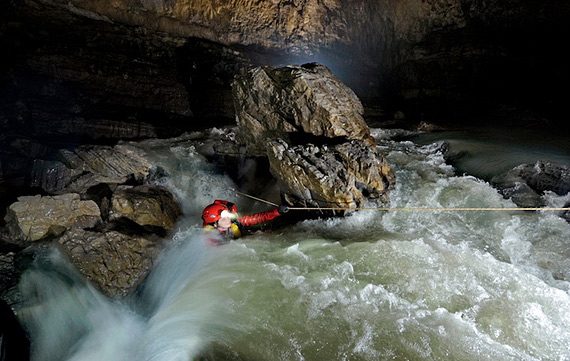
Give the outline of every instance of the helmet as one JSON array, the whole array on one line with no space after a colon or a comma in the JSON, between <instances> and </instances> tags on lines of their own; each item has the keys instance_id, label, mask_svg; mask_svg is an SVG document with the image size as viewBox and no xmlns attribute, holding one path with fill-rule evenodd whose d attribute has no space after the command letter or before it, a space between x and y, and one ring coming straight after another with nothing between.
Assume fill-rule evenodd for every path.
<instances>
[{"instance_id":1,"label":"helmet","mask_svg":"<svg viewBox=\"0 0 570 361\"><path fill-rule=\"evenodd\" d=\"M228 211L232 213L237 213L237 206L233 203L223 200L215 200L213 203L205 207L202 214L203 224L205 226L209 224L212 224L218 221L221 217L222 211Z\"/></svg>"}]
</instances>

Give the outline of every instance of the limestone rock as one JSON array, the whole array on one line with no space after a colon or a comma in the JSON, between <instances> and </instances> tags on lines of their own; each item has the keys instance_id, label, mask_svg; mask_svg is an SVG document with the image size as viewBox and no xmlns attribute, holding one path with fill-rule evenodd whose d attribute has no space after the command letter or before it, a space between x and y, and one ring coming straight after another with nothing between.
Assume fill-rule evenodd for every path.
<instances>
[{"instance_id":1,"label":"limestone rock","mask_svg":"<svg viewBox=\"0 0 570 361\"><path fill-rule=\"evenodd\" d=\"M109 296L124 296L135 288L144 278L148 273L158 252L158 242L135 236L129 236L113 231L102 233L74 229L65 233L58 241L72 262L83 275Z\"/></svg>"},{"instance_id":2,"label":"limestone rock","mask_svg":"<svg viewBox=\"0 0 570 361\"><path fill-rule=\"evenodd\" d=\"M272 174L278 179L285 188L286 197L290 202L294 203L326 207L346 207L353 208L362 206L372 200L379 204L387 201L387 192L394 182L394 175L388 164L372 148L360 141L354 141L332 146L301 145L290 146L282 140L277 140L270 143L268 155Z\"/></svg>"},{"instance_id":3,"label":"limestone rock","mask_svg":"<svg viewBox=\"0 0 570 361\"><path fill-rule=\"evenodd\" d=\"M141 182L149 175L152 165L144 156L143 152L139 149L128 145L118 145L114 146L80 146L74 152L64 149L60 150L58 155L61 160L55 161L36 160L32 169L31 186L40 187L50 194L75 193L85 193L87 189L99 184L121 184L129 180Z\"/></svg>"},{"instance_id":4,"label":"limestone rock","mask_svg":"<svg viewBox=\"0 0 570 361\"><path fill-rule=\"evenodd\" d=\"M13 203L8 209L5 219L13 242L25 244L50 236L56 236L73 227L86 228L94 227L99 222L101 222L100 211L96 203L92 201L82 201L79 195L74 193L55 196L47 196L43 197L39 195L19 197L17 202Z\"/></svg>"},{"instance_id":5,"label":"limestone rock","mask_svg":"<svg viewBox=\"0 0 570 361\"><path fill-rule=\"evenodd\" d=\"M178 204L170 192L165 189L159 187L145 186L130 187L126 186L121 186L113 193L110 219L116 219L124 217L142 226L153 226L162 228L166 230L171 230L174 226L177 219L182 213Z\"/></svg>"},{"instance_id":6,"label":"limestone rock","mask_svg":"<svg viewBox=\"0 0 570 361\"><path fill-rule=\"evenodd\" d=\"M315 64L306 64L302 66L289 66L280 68L262 67L255 68L236 78L233 84L233 91L237 122L240 128L239 138L247 145L250 152L256 154L264 154L268 139L283 138L290 136L306 136L365 140L372 143L370 132L362 116L363 112L362 104L353 91L337 79L326 66Z\"/></svg>"}]
</instances>

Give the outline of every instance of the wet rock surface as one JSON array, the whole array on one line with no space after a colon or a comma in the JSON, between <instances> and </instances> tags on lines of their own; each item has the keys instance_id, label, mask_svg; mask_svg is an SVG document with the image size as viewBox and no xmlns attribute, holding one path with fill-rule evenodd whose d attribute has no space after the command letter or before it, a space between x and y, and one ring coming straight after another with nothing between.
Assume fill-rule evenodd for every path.
<instances>
[{"instance_id":1,"label":"wet rock surface","mask_svg":"<svg viewBox=\"0 0 570 361\"><path fill-rule=\"evenodd\" d=\"M16 270L15 263L15 252L11 251L4 252L0 252L0 297L4 296L5 291L15 286L17 282L18 278L18 274Z\"/></svg>"},{"instance_id":2,"label":"wet rock surface","mask_svg":"<svg viewBox=\"0 0 570 361\"><path fill-rule=\"evenodd\" d=\"M165 237L173 228L182 210L168 190L149 183L167 176L159 167L153 166L142 149L133 144L120 144L115 146L101 145L87 145L40 154L33 162L29 183L33 190L40 189L48 195L22 196L7 208L6 226L1 235L5 242L23 247L40 243L47 248L59 242L80 272L110 296L122 297L133 289L146 275L159 248L161 237ZM9 288L0 292L3 299L18 300L18 292L13 286L18 282L19 274L13 260L23 250L17 249L9 251L0 249L6 274L0 286ZM34 258L36 253L31 252L29 257Z\"/></svg>"},{"instance_id":3,"label":"wet rock surface","mask_svg":"<svg viewBox=\"0 0 570 361\"><path fill-rule=\"evenodd\" d=\"M120 186L113 194L111 205L110 219L115 220L123 217L132 221L141 226L149 226L158 227L168 231L172 230L177 220L182 212L178 204L171 193L163 188L143 185L134 187L124 186Z\"/></svg>"},{"instance_id":4,"label":"wet rock surface","mask_svg":"<svg viewBox=\"0 0 570 361\"><path fill-rule=\"evenodd\" d=\"M570 192L570 167L564 165L541 161L539 161L534 164L526 164L516 167L509 172L509 176L521 178L530 187L538 193L542 193L546 191L551 191L559 195L564 195Z\"/></svg>"},{"instance_id":5,"label":"wet rock surface","mask_svg":"<svg viewBox=\"0 0 570 361\"><path fill-rule=\"evenodd\" d=\"M277 175L289 202L295 204L301 203L306 206L311 206L352 208L364 206L367 202L374 201L378 205L387 202L387 191L394 182L394 176L390 168L380 155L364 143L355 141L334 146L317 146L312 144L292 146L281 140L271 142L268 155L272 173Z\"/></svg>"},{"instance_id":6,"label":"wet rock surface","mask_svg":"<svg viewBox=\"0 0 570 361\"><path fill-rule=\"evenodd\" d=\"M511 198L514 203L521 207L542 207L547 205L543 197L544 193L549 191L559 195L566 195L570 190L570 169L568 166L542 161L538 161L534 164L523 164L516 167L504 174L493 178L492 183L498 188L505 198ZM568 211L561 216L568 217Z\"/></svg>"},{"instance_id":7,"label":"wet rock surface","mask_svg":"<svg viewBox=\"0 0 570 361\"><path fill-rule=\"evenodd\" d=\"M84 228L91 228L98 224L101 220L100 212L96 203L92 201L81 201L79 194L70 193L56 196L23 196L18 198L18 201L10 206L7 212L6 219L7 226L12 240L20 244L27 244L47 237L60 235L68 229L75 227Z\"/></svg>"},{"instance_id":8,"label":"wet rock surface","mask_svg":"<svg viewBox=\"0 0 570 361\"><path fill-rule=\"evenodd\" d=\"M103 233L86 231L78 229L74 229L67 232L57 241L73 263L82 274L106 294L113 297L124 296L134 289L144 278L152 267L153 261L158 253L160 242L156 240L151 240L138 236L131 236L113 231Z\"/></svg>"}]
</instances>

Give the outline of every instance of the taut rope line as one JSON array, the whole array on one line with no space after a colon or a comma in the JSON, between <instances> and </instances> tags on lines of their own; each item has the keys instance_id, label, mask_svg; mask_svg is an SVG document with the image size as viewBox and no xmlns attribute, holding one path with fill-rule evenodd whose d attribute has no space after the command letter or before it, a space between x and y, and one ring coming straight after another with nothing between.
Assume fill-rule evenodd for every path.
<instances>
[{"instance_id":1,"label":"taut rope line","mask_svg":"<svg viewBox=\"0 0 570 361\"><path fill-rule=\"evenodd\" d=\"M253 196L237 191L235 192L239 195L240 195L256 200L273 206L278 207L280 206L272 202L259 198Z\"/></svg>"},{"instance_id":2,"label":"taut rope line","mask_svg":"<svg viewBox=\"0 0 570 361\"><path fill-rule=\"evenodd\" d=\"M289 210L324 210L341 211L350 210L354 211L361 210L372 210L388 212L390 211L425 212L434 212L459 211L463 212L478 211L565 211L570 210L570 207L561 208L523 207L525 208L514 207L501 208L495 207L483 207L479 208L475 207L458 207L454 208L440 207L383 207L376 208L368 207L359 207L355 208L343 207L289 207Z\"/></svg>"},{"instance_id":3,"label":"taut rope line","mask_svg":"<svg viewBox=\"0 0 570 361\"><path fill-rule=\"evenodd\" d=\"M376 208L372 207L357 207L353 208L347 207L288 207L289 210L302 211L346 211L371 210L387 212L394 211L417 212L461 212L490 211L570 211L570 207L503 207L505 208L497 207L380 207ZM238 194L279 208L279 205L269 201L256 197L237 191L235 192Z\"/></svg>"}]
</instances>

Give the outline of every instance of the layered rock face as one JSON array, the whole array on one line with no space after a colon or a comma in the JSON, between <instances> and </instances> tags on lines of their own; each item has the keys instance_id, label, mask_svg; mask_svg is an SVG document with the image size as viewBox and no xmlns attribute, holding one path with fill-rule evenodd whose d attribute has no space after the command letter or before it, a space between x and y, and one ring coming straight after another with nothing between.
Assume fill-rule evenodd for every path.
<instances>
[{"instance_id":1,"label":"layered rock face","mask_svg":"<svg viewBox=\"0 0 570 361\"><path fill-rule=\"evenodd\" d=\"M304 134L315 137L357 139L371 141L370 132L363 118L363 106L353 91L337 79L326 67L316 64L307 64L299 67L291 66L280 68L260 67L247 72L236 79L233 84L236 114L236 118L241 130L240 137L249 147L250 152L265 154L267 138L292 136Z\"/></svg>"},{"instance_id":2,"label":"layered rock face","mask_svg":"<svg viewBox=\"0 0 570 361\"><path fill-rule=\"evenodd\" d=\"M395 180L392 170L382 157L369 146L359 140L332 146L323 145L319 146L311 144L292 146L281 140L275 140L270 143L268 154L272 172L287 188L285 195L286 201L291 204L300 204L307 206L349 208L354 208L366 205L370 201L374 201L376 205L388 203L388 190L394 184Z\"/></svg>"},{"instance_id":3,"label":"layered rock face","mask_svg":"<svg viewBox=\"0 0 570 361\"><path fill-rule=\"evenodd\" d=\"M379 205L387 201L387 191L394 183L394 176L390 167L377 151L369 130L362 117L362 105L354 93L337 79L326 67L316 64L307 64L299 67L293 66L278 68L265 67L252 69L234 81L234 95L240 140L244 143L249 154L268 156L271 172L281 183L285 199L290 204L294 204L327 207L356 208L372 201Z\"/></svg>"},{"instance_id":4,"label":"layered rock face","mask_svg":"<svg viewBox=\"0 0 570 361\"><path fill-rule=\"evenodd\" d=\"M56 156L57 160L35 160L32 171L30 187L40 187L47 192L54 194L73 192L85 193L91 187L101 184L112 184L116 185L124 183L130 180L141 183L150 172L152 166L139 149L126 145L118 145L113 147L107 146L81 146L73 151L59 150Z\"/></svg>"},{"instance_id":5,"label":"layered rock face","mask_svg":"<svg viewBox=\"0 0 570 361\"><path fill-rule=\"evenodd\" d=\"M161 242L160 237L165 236L173 229L182 212L174 196L167 190L152 183L153 179L164 172L152 166L143 150L131 144L121 144L114 146L81 146L73 150L61 149L53 156L57 159L36 159L30 178L31 186L40 187L50 196L23 196L10 206L5 217L7 233L0 229L1 245L8 245L16 252L25 247L33 254L47 244L57 244L86 278L90 280L108 296L123 296L134 289L146 276L158 253ZM1 283L13 288L18 273L12 272L0 277ZM1 258L7 269L14 268L14 255ZM5 290L0 288L0 296L5 297Z\"/></svg>"}]
</instances>

